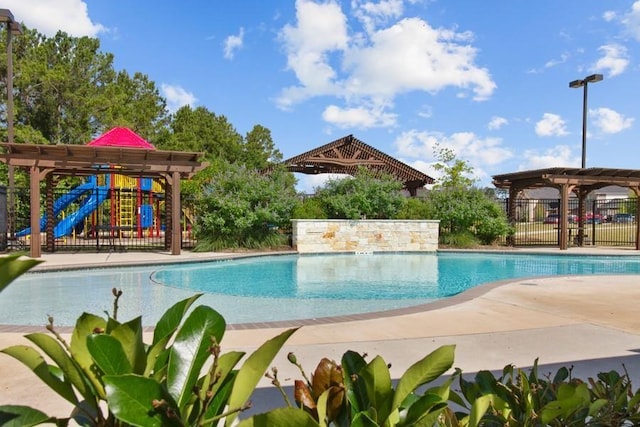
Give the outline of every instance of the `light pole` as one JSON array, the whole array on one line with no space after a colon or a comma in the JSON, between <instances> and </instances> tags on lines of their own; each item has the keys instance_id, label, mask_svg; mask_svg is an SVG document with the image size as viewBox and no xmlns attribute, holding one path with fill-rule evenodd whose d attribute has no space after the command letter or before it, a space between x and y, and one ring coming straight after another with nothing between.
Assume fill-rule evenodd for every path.
<instances>
[{"instance_id":1,"label":"light pole","mask_svg":"<svg viewBox=\"0 0 640 427\"><path fill-rule=\"evenodd\" d=\"M586 166L586 146L587 124L587 93L588 83L593 83L598 82L603 80L603 74L594 74L589 76L588 76L581 80L575 80L570 82L569 85L570 88L578 88L583 87L583 106L582 129L582 160L581 167L584 169Z\"/></svg>"},{"instance_id":2,"label":"light pole","mask_svg":"<svg viewBox=\"0 0 640 427\"><path fill-rule=\"evenodd\" d=\"M6 109L7 115L7 140L10 144L14 142L14 121L13 98L13 58L12 35L21 34L21 29L20 24L15 21L13 15L9 9L0 9L0 21L6 24L7 37L6 45L7 53L7 105ZM12 239L15 227L15 192L14 165L8 165L8 228Z\"/></svg>"},{"instance_id":3,"label":"light pole","mask_svg":"<svg viewBox=\"0 0 640 427\"><path fill-rule=\"evenodd\" d=\"M581 80L574 80L569 83L569 88L578 88L583 87L583 103L582 126L582 157L581 168L586 169L586 149L587 127L587 100L588 84L598 82L603 80L603 74L593 74ZM583 246L584 242L584 224L586 211L585 206L586 192L579 188L578 195L578 209L579 213L578 222L578 242L579 246ZM566 218L562 219L566 222ZM563 214L566 216L566 212Z\"/></svg>"}]
</instances>

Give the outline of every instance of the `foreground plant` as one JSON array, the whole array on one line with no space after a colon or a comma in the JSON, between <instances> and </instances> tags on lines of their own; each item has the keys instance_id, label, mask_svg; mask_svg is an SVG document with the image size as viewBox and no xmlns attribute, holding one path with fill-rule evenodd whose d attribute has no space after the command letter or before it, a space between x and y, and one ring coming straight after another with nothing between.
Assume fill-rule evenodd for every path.
<instances>
[{"instance_id":1,"label":"foreground plant","mask_svg":"<svg viewBox=\"0 0 640 427\"><path fill-rule=\"evenodd\" d=\"M64 426L72 420L83 426L212 426L223 420L224 425L231 425L239 413L250 406L248 399L283 344L296 329L290 329L266 342L247 358L240 368L235 368L246 353L240 352L221 353L220 345L226 328L225 318L208 306L199 306L188 312L200 294L172 305L155 326L152 343L144 343L141 316L122 324L114 317L103 318L87 313L82 314L76 324L69 344L56 331L51 318L47 328L51 334L37 333L25 335L35 346L19 345L4 348L2 352L16 358L30 369L55 392L73 405L74 409L68 418L56 419L32 408L12 405L0 406L0 424L22 426L52 423ZM119 297L121 293L114 289L114 296ZM53 362L48 364L42 353Z\"/></svg>"},{"instance_id":2,"label":"foreground plant","mask_svg":"<svg viewBox=\"0 0 640 427\"><path fill-rule=\"evenodd\" d=\"M438 386L422 389L426 385L440 377L451 368L454 358L454 345L440 347L410 367L402 376L394 388L388 365L379 355L367 363L364 356L350 350L343 354L341 366L326 358L322 359L309 380L293 355L289 354L289 360L300 368L304 379L295 382L295 400L298 407L293 407L289 402L287 407L254 416L241 422L239 426L300 426L305 427L330 426L425 426L436 425L448 405L450 386L457 374ZM273 383L279 386L279 382L272 372Z\"/></svg>"}]
</instances>

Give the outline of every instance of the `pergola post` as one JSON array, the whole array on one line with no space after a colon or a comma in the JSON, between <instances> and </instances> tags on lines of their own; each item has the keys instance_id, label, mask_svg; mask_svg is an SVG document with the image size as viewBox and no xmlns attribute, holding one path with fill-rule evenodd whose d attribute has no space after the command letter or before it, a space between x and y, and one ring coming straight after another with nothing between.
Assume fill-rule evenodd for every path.
<instances>
[{"instance_id":1,"label":"pergola post","mask_svg":"<svg viewBox=\"0 0 640 427\"><path fill-rule=\"evenodd\" d=\"M41 241L40 218L40 169L36 166L32 166L29 173L30 179L30 220L31 232L30 255L33 258L41 258Z\"/></svg>"},{"instance_id":2,"label":"pergola post","mask_svg":"<svg viewBox=\"0 0 640 427\"><path fill-rule=\"evenodd\" d=\"M561 199L561 203L558 222L560 230L560 235L559 250L566 250L568 247L568 205L569 194L571 190L571 186L567 184L561 184L560 187Z\"/></svg>"},{"instance_id":3,"label":"pergola post","mask_svg":"<svg viewBox=\"0 0 640 427\"><path fill-rule=\"evenodd\" d=\"M639 215L640 217L640 187L636 186L634 187L630 187L636 196L636 205L635 228L635 242L636 244L635 249L640 251L640 220Z\"/></svg>"},{"instance_id":4,"label":"pergola post","mask_svg":"<svg viewBox=\"0 0 640 427\"><path fill-rule=\"evenodd\" d=\"M182 236L180 220L181 218L180 211L181 213L180 192L180 174L177 172L173 172L171 181L171 197L172 201L171 206L171 255L179 255L181 251Z\"/></svg>"}]
</instances>

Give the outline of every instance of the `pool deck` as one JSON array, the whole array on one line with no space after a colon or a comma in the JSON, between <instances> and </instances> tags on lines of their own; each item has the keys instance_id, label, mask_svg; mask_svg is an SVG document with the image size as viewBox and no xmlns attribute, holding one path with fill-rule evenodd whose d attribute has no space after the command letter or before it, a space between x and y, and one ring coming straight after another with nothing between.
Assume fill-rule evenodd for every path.
<instances>
[{"instance_id":1,"label":"pool deck","mask_svg":"<svg viewBox=\"0 0 640 427\"><path fill-rule=\"evenodd\" d=\"M287 353L293 350L309 374L323 356L339 361L346 349L374 355L381 355L391 366L392 377L397 378L412 364L441 345L456 344L455 366L468 374L483 369L500 370L507 364L528 368L538 358L543 372L550 372L560 366L574 366L574 375L583 378L611 369L628 371L636 389L640 384L640 275L602 276L560 276L512 280L477 287L446 301L381 316L358 318L341 317L332 321L309 321L294 333L273 363L279 370L279 376L286 387L300 376L286 360ZM0 354L0 404L27 404L38 408L52 415L63 416L69 413L70 407L46 388L29 370L9 356ZM226 258L235 254L217 253L185 253L176 257L163 253L45 254L41 269L99 266L103 267ZM250 352L265 341L287 328L284 324L230 326L222 342L222 351L239 350ZM636 250L571 248L565 252L556 249L512 250L508 252L610 255L617 256L640 255ZM282 400L274 397L275 389L264 379L254 399L254 410L268 409L266 405L282 406ZM28 342L22 337L27 330L0 326L0 348Z\"/></svg>"}]
</instances>

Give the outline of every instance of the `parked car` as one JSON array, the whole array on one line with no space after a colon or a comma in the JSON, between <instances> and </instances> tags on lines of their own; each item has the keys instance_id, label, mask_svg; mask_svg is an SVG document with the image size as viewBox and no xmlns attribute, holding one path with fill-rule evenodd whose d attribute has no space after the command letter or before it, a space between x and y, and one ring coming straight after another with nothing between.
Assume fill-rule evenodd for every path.
<instances>
[{"instance_id":1,"label":"parked car","mask_svg":"<svg viewBox=\"0 0 640 427\"><path fill-rule=\"evenodd\" d=\"M613 215L612 222L615 223L631 223L635 221L635 216L629 213L618 213Z\"/></svg>"},{"instance_id":2,"label":"parked car","mask_svg":"<svg viewBox=\"0 0 640 427\"><path fill-rule=\"evenodd\" d=\"M600 224L602 221L602 215L598 214L588 213L585 215L585 219L584 219L586 223L591 223Z\"/></svg>"},{"instance_id":3,"label":"parked car","mask_svg":"<svg viewBox=\"0 0 640 427\"><path fill-rule=\"evenodd\" d=\"M559 222L559 215L557 214L550 214L543 220L544 224L558 224ZM569 223L575 223L579 220L578 219L577 215L570 214L567 218Z\"/></svg>"}]
</instances>

